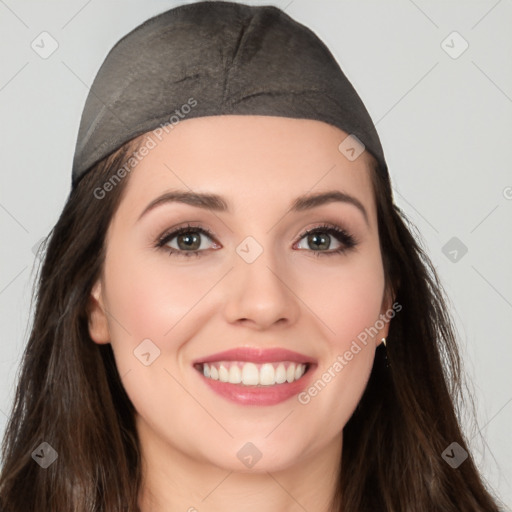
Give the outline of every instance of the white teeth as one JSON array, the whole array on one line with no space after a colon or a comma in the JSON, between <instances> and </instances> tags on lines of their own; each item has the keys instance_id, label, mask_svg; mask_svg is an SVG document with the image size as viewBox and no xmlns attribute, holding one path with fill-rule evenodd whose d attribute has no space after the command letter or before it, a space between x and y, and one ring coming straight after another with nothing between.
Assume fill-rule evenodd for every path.
<instances>
[{"instance_id":1,"label":"white teeth","mask_svg":"<svg viewBox=\"0 0 512 512\"><path fill-rule=\"evenodd\" d=\"M246 363L242 369L242 383L245 385L259 385L259 374L258 369L254 363Z\"/></svg>"},{"instance_id":2,"label":"white teeth","mask_svg":"<svg viewBox=\"0 0 512 512\"><path fill-rule=\"evenodd\" d=\"M275 370L271 363L266 363L262 365L259 375L259 383L262 385L273 385L275 382Z\"/></svg>"},{"instance_id":3,"label":"white teeth","mask_svg":"<svg viewBox=\"0 0 512 512\"><path fill-rule=\"evenodd\" d=\"M287 382L291 383L292 382L295 380L295 365L291 364L288 368L286 372L286 378Z\"/></svg>"},{"instance_id":4,"label":"white teeth","mask_svg":"<svg viewBox=\"0 0 512 512\"><path fill-rule=\"evenodd\" d=\"M219 370L219 380L222 382L228 382L229 378L229 372L227 368L223 365L220 365Z\"/></svg>"},{"instance_id":5,"label":"white teeth","mask_svg":"<svg viewBox=\"0 0 512 512\"><path fill-rule=\"evenodd\" d=\"M242 384L248 386L269 386L277 384L290 383L301 378L304 374L306 369L306 365L297 363L287 362L255 364L251 362L227 361L211 363L203 363L203 375L207 378L235 384Z\"/></svg>"},{"instance_id":6,"label":"white teeth","mask_svg":"<svg viewBox=\"0 0 512 512\"><path fill-rule=\"evenodd\" d=\"M286 380L286 370L283 364L282 363L277 367L275 377L276 383L280 384L285 382Z\"/></svg>"},{"instance_id":7,"label":"white teeth","mask_svg":"<svg viewBox=\"0 0 512 512\"><path fill-rule=\"evenodd\" d=\"M233 365L230 367L229 374L229 378L228 382L236 384L242 382L242 374L240 369L237 365Z\"/></svg>"}]
</instances>

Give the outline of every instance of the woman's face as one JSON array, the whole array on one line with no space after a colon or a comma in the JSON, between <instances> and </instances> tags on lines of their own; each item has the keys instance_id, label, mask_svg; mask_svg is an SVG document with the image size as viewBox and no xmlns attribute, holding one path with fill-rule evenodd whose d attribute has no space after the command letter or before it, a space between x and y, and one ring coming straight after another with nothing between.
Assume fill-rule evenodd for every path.
<instances>
[{"instance_id":1,"label":"woman's face","mask_svg":"<svg viewBox=\"0 0 512 512\"><path fill-rule=\"evenodd\" d=\"M213 116L182 121L166 134L159 130L149 134L147 153L130 173L121 203L113 218L106 239L106 256L102 276L94 287L89 330L95 343L111 343L123 384L137 412L137 425L141 441L158 447L158 452L237 471L269 471L287 468L341 446L341 431L353 412L367 384L377 346L389 327L382 319L393 302L386 299L375 207L366 153L357 158L337 148L348 134L320 121L261 116ZM307 200L325 193L345 194L350 200L330 199ZM194 193L211 197L202 206ZM182 194L182 200L172 200L172 194ZM179 228L186 228L182 234L172 234Z\"/></svg>"}]
</instances>

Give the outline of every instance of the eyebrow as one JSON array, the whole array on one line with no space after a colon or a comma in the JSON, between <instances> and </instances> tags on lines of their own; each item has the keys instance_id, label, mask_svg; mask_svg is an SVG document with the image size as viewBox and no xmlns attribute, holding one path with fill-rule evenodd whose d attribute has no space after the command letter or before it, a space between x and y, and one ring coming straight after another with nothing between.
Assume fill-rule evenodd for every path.
<instances>
[{"instance_id":1,"label":"eyebrow","mask_svg":"<svg viewBox=\"0 0 512 512\"><path fill-rule=\"evenodd\" d=\"M214 194L183 191L169 191L151 201L140 215L138 221L148 212L161 205L169 203L180 203L189 205L218 212L229 212L229 207L226 201L221 196ZM366 224L369 225L368 214L362 203L355 197L347 193L336 190L313 194L307 194L297 197L292 203L289 210L293 212L300 212L333 202L341 202L353 205L361 212L364 217Z\"/></svg>"}]
</instances>

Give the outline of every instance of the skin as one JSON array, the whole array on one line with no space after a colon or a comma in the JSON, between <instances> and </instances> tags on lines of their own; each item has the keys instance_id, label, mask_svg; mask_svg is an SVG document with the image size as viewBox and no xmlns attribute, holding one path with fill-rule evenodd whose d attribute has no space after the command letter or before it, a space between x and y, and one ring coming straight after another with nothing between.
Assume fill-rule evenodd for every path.
<instances>
[{"instance_id":1,"label":"skin","mask_svg":"<svg viewBox=\"0 0 512 512\"><path fill-rule=\"evenodd\" d=\"M388 321L310 402L302 405L295 397L273 406L243 406L224 399L209 389L192 365L192 361L226 349L244 346L269 348L284 347L318 359L314 381L348 350L356 337L390 308L394 300L386 293L376 214L366 152L351 163L337 148L347 133L320 121L263 116L217 116L183 120L159 140L151 133L157 144L130 174L125 193L110 225L106 241L106 258L102 274L91 291L90 336L95 343L111 343L124 386L137 411L136 422L142 450L144 481L140 496L141 511L218 511L233 510L279 512L312 511L327 512L340 464L343 427L351 416L367 384L377 344L388 334ZM201 257L169 256L166 247L154 248L159 236L189 222L210 229L215 239L201 235ZM178 203L160 204L137 220L148 204L162 193L175 189L220 194L229 205L229 212L218 212ZM315 252L334 250L344 243L325 233L331 244L327 250L311 244L303 232L325 222L341 227L358 239L358 245L345 253L315 256ZM368 225L358 208L346 202L331 202L303 212L286 212L298 195L338 189L357 198L367 211ZM236 247L251 235L264 250L251 265L238 255ZM150 338L161 354L147 367L132 353L143 340ZM263 456L251 469L244 466L236 454L248 441L254 444ZM176 237L167 244L185 250Z\"/></svg>"}]
</instances>

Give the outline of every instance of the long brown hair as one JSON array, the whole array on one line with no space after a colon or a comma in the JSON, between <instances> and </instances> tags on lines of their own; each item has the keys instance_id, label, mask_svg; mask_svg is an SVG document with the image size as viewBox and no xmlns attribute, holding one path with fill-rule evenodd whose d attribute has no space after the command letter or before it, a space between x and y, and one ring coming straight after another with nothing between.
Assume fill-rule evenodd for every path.
<instances>
[{"instance_id":1,"label":"long brown hair","mask_svg":"<svg viewBox=\"0 0 512 512\"><path fill-rule=\"evenodd\" d=\"M134 419L134 409L125 391L109 344L101 346L91 341L88 329L88 301L92 286L100 274L105 256L105 235L130 176L126 176L99 201L93 195L126 163L137 142L137 138L94 166L70 193L62 213L48 239L46 252L37 285L35 315L19 372L15 398L2 447L3 467L0 476L0 504L6 512L135 512L142 479L140 450ZM461 369L456 343L441 284L428 257L412 234L412 225L392 200L391 186L375 165L370 169L378 215L378 227L386 280L402 309L391 322L386 348L379 346L367 388L353 416L345 427L340 478L332 510L347 512L498 512L497 504L484 485L470 455L458 468L453 468L441 457L444 450L455 441L469 453L456 414L461 391ZM59 454L57 460L46 469L35 463L31 453L45 441Z\"/></svg>"},{"instance_id":2,"label":"long brown hair","mask_svg":"<svg viewBox=\"0 0 512 512\"><path fill-rule=\"evenodd\" d=\"M380 245L387 285L394 291L395 300L403 307L390 323L386 346L379 346L367 387L354 413L344 429L340 484L333 503L341 503L343 512L353 511L476 512L498 512L498 504L484 485L472 458L460 426L458 412L465 407L474 414L474 404L467 388L452 321L448 311L446 294L432 263L423 247L416 227L393 201L391 183L378 168L375 160L371 159L371 176L377 211ZM448 465L449 457L454 457L452 443L458 443L459 465Z\"/></svg>"}]
</instances>

